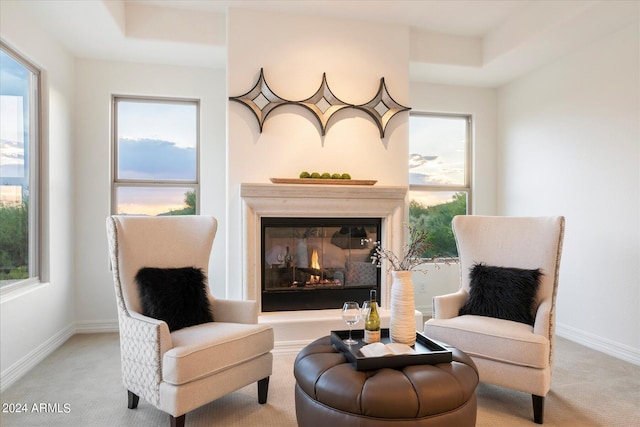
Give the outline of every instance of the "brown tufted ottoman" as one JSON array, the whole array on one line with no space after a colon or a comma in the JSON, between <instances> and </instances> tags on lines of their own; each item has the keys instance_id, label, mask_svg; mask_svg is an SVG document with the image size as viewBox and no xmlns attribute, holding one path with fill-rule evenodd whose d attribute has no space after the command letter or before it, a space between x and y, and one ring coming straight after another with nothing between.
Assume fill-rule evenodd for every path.
<instances>
[{"instance_id":1,"label":"brown tufted ottoman","mask_svg":"<svg viewBox=\"0 0 640 427\"><path fill-rule=\"evenodd\" d=\"M475 426L477 403L475 392L478 381L477 369L471 359L460 350L448 347L453 353L453 362L434 365L415 365L397 369L383 369L368 371L357 371L332 344L328 335L313 342L299 352L294 365L294 375L296 379L295 401L297 421L300 427L336 427L357 426L368 427L391 426L395 427L410 426L435 426L450 427Z\"/></svg>"}]
</instances>

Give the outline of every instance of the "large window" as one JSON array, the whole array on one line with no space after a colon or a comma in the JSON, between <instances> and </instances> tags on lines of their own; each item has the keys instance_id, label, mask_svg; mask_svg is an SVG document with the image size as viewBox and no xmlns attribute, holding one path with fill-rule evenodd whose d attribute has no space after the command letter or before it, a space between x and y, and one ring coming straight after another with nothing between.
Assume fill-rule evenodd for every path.
<instances>
[{"instance_id":1,"label":"large window","mask_svg":"<svg viewBox=\"0 0 640 427\"><path fill-rule=\"evenodd\" d=\"M458 256L455 240L451 227L451 220L456 215L467 214L471 195L470 178L471 117L464 115L441 115L421 113L411 113L410 118L410 151L409 164L410 186L410 202L409 211L411 225L427 229L430 248L424 256L428 258L445 258Z\"/></svg>"},{"instance_id":2,"label":"large window","mask_svg":"<svg viewBox=\"0 0 640 427\"><path fill-rule=\"evenodd\" d=\"M39 220L38 197L38 152L39 146L38 123L39 97L39 71L13 50L0 42L0 287L28 280L37 280L39 276L39 265L38 228Z\"/></svg>"},{"instance_id":3,"label":"large window","mask_svg":"<svg viewBox=\"0 0 640 427\"><path fill-rule=\"evenodd\" d=\"M186 215L199 213L198 198L199 105L197 101L189 100L114 97L113 102L114 138L112 212L121 215Z\"/></svg>"}]
</instances>

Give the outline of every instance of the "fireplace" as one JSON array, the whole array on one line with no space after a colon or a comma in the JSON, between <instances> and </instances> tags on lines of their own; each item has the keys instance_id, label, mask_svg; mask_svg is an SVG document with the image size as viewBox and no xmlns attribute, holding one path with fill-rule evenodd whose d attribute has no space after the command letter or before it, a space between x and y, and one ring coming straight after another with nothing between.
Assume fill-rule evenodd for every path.
<instances>
[{"instance_id":1,"label":"fireplace","mask_svg":"<svg viewBox=\"0 0 640 427\"><path fill-rule=\"evenodd\" d=\"M395 251L400 251L404 240L405 205L406 187L333 185L297 185L257 183L242 183L240 189L240 195L242 202L243 235L242 243L243 263L242 274L243 282L242 299L259 301L262 308L262 278L265 273L264 263L265 259L262 253L262 221L271 218L325 218L362 219L379 221L380 227L376 238L385 247ZM390 290L389 285L391 277L383 271L378 270L379 276L378 281L380 305L386 310L389 306ZM300 323L300 317L294 314L299 310L286 310L279 318L290 312L292 321ZM355 300L360 302L368 296L368 290L363 290L362 298L358 293ZM317 312L326 310L302 310L301 313ZM331 305L334 310L342 306L342 298L338 305ZM263 313L273 315L277 312L265 312L263 307ZM290 243L290 253L295 243Z\"/></svg>"},{"instance_id":2,"label":"fireplace","mask_svg":"<svg viewBox=\"0 0 640 427\"><path fill-rule=\"evenodd\" d=\"M262 312L340 308L344 301L356 301L361 302L368 298L370 289L380 290L380 271L372 262L371 255L375 242L379 241L381 233L381 218L326 218L304 217L263 217L261 221L261 298Z\"/></svg>"}]
</instances>

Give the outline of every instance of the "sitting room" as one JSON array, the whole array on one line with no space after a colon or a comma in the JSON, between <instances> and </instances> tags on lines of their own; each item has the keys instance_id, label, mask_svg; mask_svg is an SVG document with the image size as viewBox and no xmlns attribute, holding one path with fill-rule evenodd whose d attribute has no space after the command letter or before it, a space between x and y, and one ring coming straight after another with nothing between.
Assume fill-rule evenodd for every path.
<instances>
[{"instance_id":1,"label":"sitting room","mask_svg":"<svg viewBox=\"0 0 640 427\"><path fill-rule=\"evenodd\" d=\"M3 426L270 426L351 425L602 426L632 426L640 415L640 2L635 0L588 1L308 0L295 1L191 0L0 0L1 149L0 156L0 379ZM445 301L469 291L472 272L484 264L533 270L551 303L540 328L535 314L515 328L541 337L546 359L542 377L510 369L488 360L466 345L512 349L449 329ZM408 223L425 225L435 250L419 253L419 270L411 274L409 322L419 336L431 337L450 359L394 369L386 378L348 363L330 341L331 332L348 330L340 312L345 301L364 302L375 290L383 335L395 317L395 275L387 258L378 269L376 247L401 255L410 241ZM213 317L178 326L141 315L147 302L135 275L144 267L194 267L200 299L208 301ZM469 251L462 218L553 218L552 249L538 251L545 231L504 232L476 222L472 228L482 241L480 254ZM420 382L429 376L428 393L408 392L419 409L404 408L401 381ZM191 360L201 338L220 340L222 351ZM323 372L376 388L378 394L357 394ZM457 386L434 380L452 370ZM364 319L353 325L353 335L362 340ZM459 411L450 407L453 397L464 395ZM194 217L197 227L172 225ZM140 217L156 223L136 230ZM494 259L487 255L497 248L510 248Z\"/></svg>"}]
</instances>

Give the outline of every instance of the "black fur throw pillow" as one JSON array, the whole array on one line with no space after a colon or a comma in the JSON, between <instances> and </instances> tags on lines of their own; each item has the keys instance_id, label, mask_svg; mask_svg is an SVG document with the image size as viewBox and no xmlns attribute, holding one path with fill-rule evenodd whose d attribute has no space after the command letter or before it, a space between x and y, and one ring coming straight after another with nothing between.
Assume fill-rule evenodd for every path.
<instances>
[{"instance_id":1,"label":"black fur throw pillow","mask_svg":"<svg viewBox=\"0 0 640 427\"><path fill-rule=\"evenodd\" d=\"M193 267L177 268L154 268L144 267L138 271L136 276L143 313L146 316L165 321L169 325L170 332L183 328L213 321L213 316L211 312L206 290L206 280L202 270Z\"/></svg>"},{"instance_id":2,"label":"black fur throw pillow","mask_svg":"<svg viewBox=\"0 0 640 427\"><path fill-rule=\"evenodd\" d=\"M509 320L533 325L535 320L533 312L533 306L539 284L541 273L540 269L531 270L506 267L488 266L480 262L470 269L470 295L468 300L459 311L459 315L467 314L485 316Z\"/></svg>"}]
</instances>

